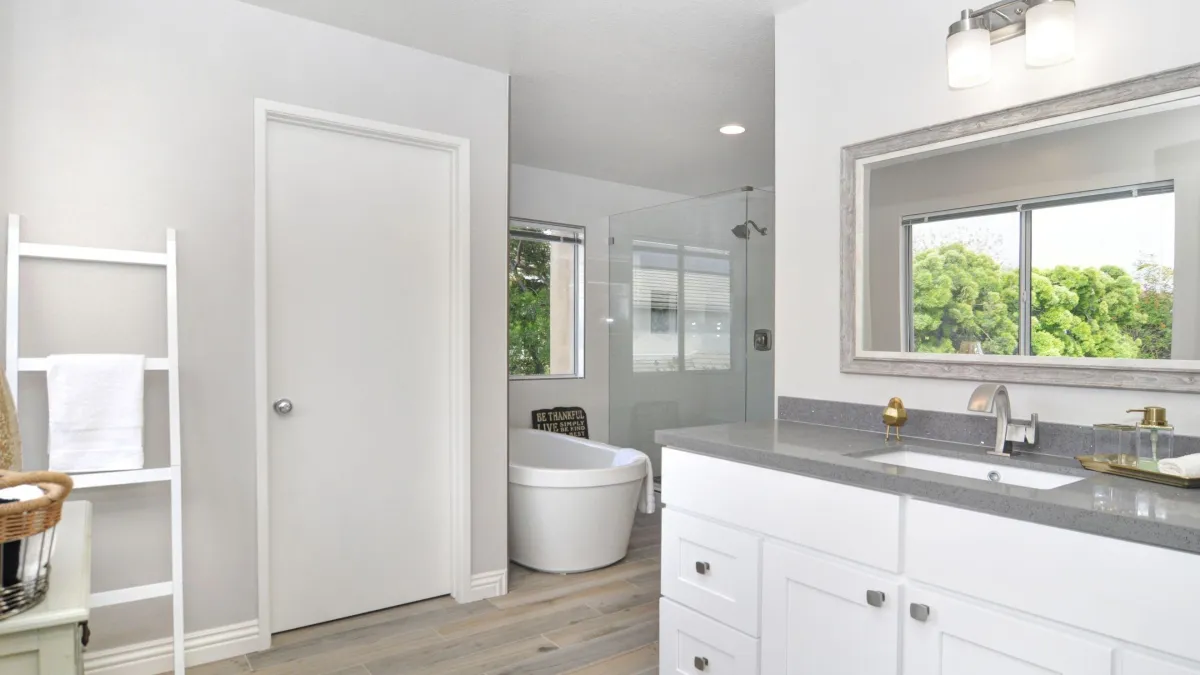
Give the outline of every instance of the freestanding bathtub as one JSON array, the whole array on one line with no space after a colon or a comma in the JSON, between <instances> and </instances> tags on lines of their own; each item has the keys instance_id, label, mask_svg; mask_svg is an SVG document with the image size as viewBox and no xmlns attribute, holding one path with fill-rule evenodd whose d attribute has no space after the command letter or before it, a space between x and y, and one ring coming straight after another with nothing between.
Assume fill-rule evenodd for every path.
<instances>
[{"instance_id":1,"label":"freestanding bathtub","mask_svg":"<svg viewBox=\"0 0 1200 675\"><path fill-rule=\"evenodd\" d=\"M580 572L608 566L624 558L628 549L637 503L649 469L646 456L594 441L531 429L509 429L509 556L515 563L540 571L562 573Z\"/></svg>"}]
</instances>

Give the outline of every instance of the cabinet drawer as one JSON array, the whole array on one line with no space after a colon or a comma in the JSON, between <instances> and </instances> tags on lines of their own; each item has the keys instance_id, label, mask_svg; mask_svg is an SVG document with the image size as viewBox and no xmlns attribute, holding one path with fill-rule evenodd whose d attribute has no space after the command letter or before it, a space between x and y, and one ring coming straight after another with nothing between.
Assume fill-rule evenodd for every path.
<instances>
[{"instance_id":1,"label":"cabinet drawer","mask_svg":"<svg viewBox=\"0 0 1200 675\"><path fill-rule=\"evenodd\" d=\"M760 541L756 536L686 515L667 507L662 516L662 554L661 583L663 596L756 637L759 633L759 593Z\"/></svg>"},{"instance_id":2,"label":"cabinet drawer","mask_svg":"<svg viewBox=\"0 0 1200 675\"><path fill-rule=\"evenodd\" d=\"M663 452L663 502L668 505L891 572L899 572L900 516L900 496L851 487L830 482L665 448Z\"/></svg>"},{"instance_id":3,"label":"cabinet drawer","mask_svg":"<svg viewBox=\"0 0 1200 675\"><path fill-rule=\"evenodd\" d=\"M1200 576L1200 556L914 500L910 501L907 511L905 571L908 577L1031 614L1200 662L1200 641L1195 639L1195 593L1180 590Z\"/></svg>"},{"instance_id":4,"label":"cabinet drawer","mask_svg":"<svg viewBox=\"0 0 1200 675\"><path fill-rule=\"evenodd\" d=\"M757 640L664 598L660 602L660 675L757 675L759 671Z\"/></svg>"}]
</instances>

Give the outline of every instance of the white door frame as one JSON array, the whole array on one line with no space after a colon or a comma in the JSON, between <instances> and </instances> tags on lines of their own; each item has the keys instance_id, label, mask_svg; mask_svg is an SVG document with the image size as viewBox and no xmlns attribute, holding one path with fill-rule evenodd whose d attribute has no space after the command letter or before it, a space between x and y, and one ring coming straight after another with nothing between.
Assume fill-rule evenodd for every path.
<instances>
[{"instance_id":1,"label":"white door frame","mask_svg":"<svg viewBox=\"0 0 1200 675\"><path fill-rule=\"evenodd\" d=\"M471 599L470 452L470 227L469 140L461 138L256 98L254 109L255 159L255 343L257 559L259 649L269 648L271 640L269 502L269 439L268 344L267 195L266 191L267 153L266 134L268 122L279 122L445 151L449 156L455 180L452 189L452 224L450 230L450 258L447 262L450 294L450 316L449 339L451 361L450 384L450 426L449 430L452 564L452 596L461 603Z\"/></svg>"}]
</instances>

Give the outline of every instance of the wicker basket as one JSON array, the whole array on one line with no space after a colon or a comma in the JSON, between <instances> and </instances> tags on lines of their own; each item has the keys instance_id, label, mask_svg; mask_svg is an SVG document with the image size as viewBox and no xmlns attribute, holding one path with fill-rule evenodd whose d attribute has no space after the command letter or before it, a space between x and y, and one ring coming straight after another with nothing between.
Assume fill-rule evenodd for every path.
<instances>
[{"instance_id":1,"label":"wicker basket","mask_svg":"<svg viewBox=\"0 0 1200 675\"><path fill-rule=\"evenodd\" d=\"M65 474L45 471L23 473L0 470L0 489L22 485L35 485L43 491L44 496L36 499L0 504L0 573L0 620L35 607L45 596L49 588L50 562L55 528L61 519L63 504L73 485L71 478Z\"/></svg>"}]
</instances>

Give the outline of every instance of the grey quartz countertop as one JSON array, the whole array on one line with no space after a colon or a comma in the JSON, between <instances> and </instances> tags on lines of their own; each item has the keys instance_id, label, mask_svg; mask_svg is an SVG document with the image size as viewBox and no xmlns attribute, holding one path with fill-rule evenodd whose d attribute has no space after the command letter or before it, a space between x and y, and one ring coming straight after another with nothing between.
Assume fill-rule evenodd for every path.
<instances>
[{"instance_id":1,"label":"grey quartz countertop","mask_svg":"<svg viewBox=\"0 0 1200 675\"><path fill-rule=\"evenodd\" d=\"M1036 454L1019 454L1012 458L994 457L978 446L925 440L885 441L884 434L786 421L769 421L657 431L657 443L693 453L869 489L912 496L919 499L1067 529L1200 554L1200 490L1188 490L1086 471L1074 459ZM869 461L863 457L900 448L982 462L1078 476L1084 480L1053 489L1038 490ZM670 475L663 476L669 490Z\"/></svg>"}]
</instances>

